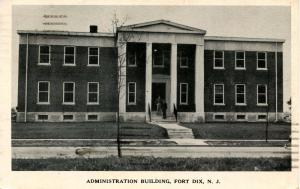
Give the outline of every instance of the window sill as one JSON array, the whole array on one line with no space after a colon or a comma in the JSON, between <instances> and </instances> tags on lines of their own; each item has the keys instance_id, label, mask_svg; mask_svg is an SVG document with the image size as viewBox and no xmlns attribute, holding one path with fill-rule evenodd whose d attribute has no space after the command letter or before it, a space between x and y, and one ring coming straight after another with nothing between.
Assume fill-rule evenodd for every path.
<instances>
[{"instance_id":1,"label":"window sill","mask_svg":"<svg viewBox=\"0 0 300 189\"><path fill-rule=\"evenodd\" d=\"M239 68L235 67L235 70L246 70L246 68Z\"/></svg>"},{"instance_id":2,"label":"window sill","mask_svg":"<svg viewBox=\"0 0 300 189\"><path fill-rule=\"evenodd\" d=\"M234 104L237 106L247 106L247 104Z\"/></svg>"},{"instance_id":3,"label":"window sill","mask_svg":"<svg viewBox=\"0 0 300 189\"><path fill-rule=\"evenodd\" d=\"M100 67L99 63L98 65L93 65L89 64L86 66L91 67Z\"/></svg>"},{"instance_id":4,"label":"window sill","mask_svg":"<svg viewBox=\"0 0 300 189\"><path fill-rule=\"evenodd\" d=\"M99 103L87 103L87 105L99 105Z\"/></svg>"},{"instance_id":5,"label":"window sill","mask_svg":"<svg viewBox=\"0 0 300 189\"><path fill-rule=\"evenodd\" d=\"M136 105L136 103L129 103L126 105Z\"/></svg>"},{"instance_id":6,"label":"window sill","mask_svg":"<svg viewBox=\"0 0 300 189\"><path fill-rule=\"evenodd\" d=\"M63 66L70 67L75 67L77 65L75 64L63 64Z\"/></svg>"},{"instance_id":7,"label":"window sill","mask_svg":"<svg viewBox=\"0 0 300 189\"><path fill-rule=\"evenodd\" d=\"M212 69L217 70L225 70L225 68L223 67L215 67Z\"/></svg>"},{"instance_id":8,"label":"window sill","mask_svg":"<svg viewBox=\"0 0 300 189\"><path fill-rule=\"evenodd\" d=\"M268 106L268 104L257 104L257 106Z\"/></svg>"},{"instance_id":9,"label":"window sill","mask_svg":"<svg viewBox=\"0 0 300 189\"><path fill-rule=\"evenodd\" d=\"M50 105L49 101L48 103L44 103L38 102L37 105Z\"/></svg>"},{"instance_id":10,"label":"window sill","mask_svg":"<svg viewBox=\"0 0 300 189\"><path fill-rule=\"evenodd\" d=\"M180 103L180 105L190 105L187 103Z\"/></svg>"},{"instance_id":11,"label":"window sill","mask_svg":"<svg viewBox=\"0 0 300 189\"><path fill-rule=\"evenodd\" d=\"M62 103L62 105L75 105L75 103L64 103L66 102Z\"/></svg>"},{"instance_id":12,"label":"window sill","mask_svg":"<svg viewBox=\"0 0 300 189\"><path fill-rule=\"evenodd\" d=\"M212 104L215 106L225 106L224 102L223 104Z\"/></svg>"},{"instance_id":13,"label":"window sill","mask_svg":"<svg viewBox=\"0 0 300 189\"><path fill-rule=\"evenodd\" d=\"M51 66L51 64L49 63L39 63L36 65L43 66Z\"/></svg>"},{"instance_id":14,"label":"window sill","mask_svg":"<svg viewBox=\"0 0 300 189\"><path fill-rule=\"evenodd\" d=\"M137 67L137 65L127 65L127 67Z\"/></svg>"},{"instance_id":15,"label":"window sill","mask_svg":"<svg viewBox=\"0 0 300 189\"><path fill-rule=\"evenodd\" d=\"M164 65L153 65L153 68L164 68Z\"/></svg>"},{"instance_id":16,"label":"window sill","mask_svg":"<svg viewBox=\"0 0 300 189\"><path fill-rule=\"evenodd\" d=\"M268 71L268 69L266 68L258 68L255 70L262 71Z\"/></svg>"}]
</instances>

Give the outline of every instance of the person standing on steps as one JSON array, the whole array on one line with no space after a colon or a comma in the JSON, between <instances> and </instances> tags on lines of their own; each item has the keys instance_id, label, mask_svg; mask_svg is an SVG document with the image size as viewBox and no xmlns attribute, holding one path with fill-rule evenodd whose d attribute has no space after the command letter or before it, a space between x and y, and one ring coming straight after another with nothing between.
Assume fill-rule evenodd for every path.
<instances>
[{"instance_id":1,"label":"person standing on steps","mask_svg":"<svg viewBox=\"0 0 300 189\"><path fill-rule=\"evenodd\" d=\"M163 114L163 119L166 119L166 116L167 104L164 99L162 102L162 108L161 106Z\"/></svg>"},{"instance_id":2,"label":"person standing on steps","mask_svg":"<svg viewBox=\"0 0 300 189\"><path fill-rule=\"evenodd\" d=\"M157 115L161 115L161 109L162 101L159 95L155 102L157 106Z\"/></svg>"}]
</instances>

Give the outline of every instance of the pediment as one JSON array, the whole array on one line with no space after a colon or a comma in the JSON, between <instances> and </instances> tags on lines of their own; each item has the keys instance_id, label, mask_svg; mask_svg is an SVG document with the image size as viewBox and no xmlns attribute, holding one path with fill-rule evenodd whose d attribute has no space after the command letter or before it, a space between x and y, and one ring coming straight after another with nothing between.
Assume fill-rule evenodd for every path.
<instances>
[{"instance_id":1,"label":"pediment","mask_svg":"<svg viewBox=\"0 0 300 189\"><path fill-rule=\"evenodd\" d=\"M150 32L169 33L188 33L205 34L206 32L207 31L180 24L169 21L163 20L157 20L159 21L154 21L137 24L125 26L119 28L119 31L131 31Z\"/></svg>"}]
</instances>

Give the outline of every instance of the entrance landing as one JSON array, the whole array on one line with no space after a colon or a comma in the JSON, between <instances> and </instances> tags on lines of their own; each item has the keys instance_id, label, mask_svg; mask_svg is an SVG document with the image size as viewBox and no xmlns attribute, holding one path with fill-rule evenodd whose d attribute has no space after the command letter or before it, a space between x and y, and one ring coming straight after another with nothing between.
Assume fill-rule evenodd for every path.
<instances>
[{"instance_id":1,"label":"entrance landing","mask_svg":"<svg viewBox=\"0 0 300 189\"><path fill-rule=\"evenodd\" d=\"M154 122L154 124L155 124L162 127L166 129L169 137L171 139L193 139L195 138L193 134L192 129L187 128L179 125L175 122L176 123L157 122Z\"/></svg>"}]
</instances>

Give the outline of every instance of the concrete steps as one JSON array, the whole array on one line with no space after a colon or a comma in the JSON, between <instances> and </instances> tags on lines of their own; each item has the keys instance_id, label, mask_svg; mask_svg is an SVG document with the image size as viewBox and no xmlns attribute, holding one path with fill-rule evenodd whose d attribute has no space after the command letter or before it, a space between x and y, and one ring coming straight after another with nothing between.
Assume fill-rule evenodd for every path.
<instances>
[{"instance_id":1,"label":"concrete steps","mask_svg":"<svg viewBox=\"0 0 300 189\"><path fill-rule=\"evenodd\" d=\"M169 121L161 122L162 121L158 122L151 122L157 125L166 129L169 137L171 139L193 139L195 138L193 134L192 129L187 128L179 125L175 122Z\"/></svg>"}]
</instances>

